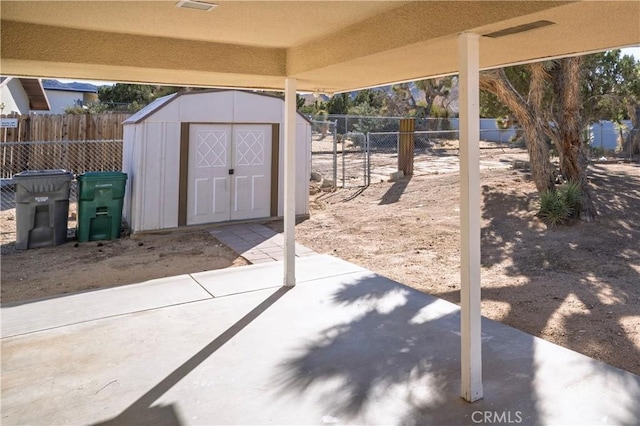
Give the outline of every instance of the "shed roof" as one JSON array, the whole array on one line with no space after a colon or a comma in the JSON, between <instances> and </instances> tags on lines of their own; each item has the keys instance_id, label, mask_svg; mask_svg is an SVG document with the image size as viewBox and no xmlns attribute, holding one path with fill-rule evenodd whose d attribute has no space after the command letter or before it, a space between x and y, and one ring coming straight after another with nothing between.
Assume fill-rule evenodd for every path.
<instances>
[{"instance_id":1,"label":"shed roof","mask_svg":"<svg viewBox=\"0 0 640 426\"><path fill-rule=\"evenodd\" d=\"M284 101L279 97L267 94L244 91L225 89L212 89L208 90L190 91L182 92L178 92L156 99L123 122L123 124L136 124L142 121L179 97L184 96L195 96L208 93L235 92L243 93L255 96L263 96L277 99L284 103ZM310 123L309 118L298 112L298 115Z\"/></svg>"}]
</instances>

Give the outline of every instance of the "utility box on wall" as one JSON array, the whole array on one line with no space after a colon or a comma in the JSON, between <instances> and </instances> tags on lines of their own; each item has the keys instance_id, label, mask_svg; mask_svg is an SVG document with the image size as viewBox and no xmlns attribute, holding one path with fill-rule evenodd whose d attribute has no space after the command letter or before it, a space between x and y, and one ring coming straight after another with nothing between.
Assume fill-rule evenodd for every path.
<instances>
[{"instance_id":1,"label":"utility box on wall","mask_svg":"<svg viewBox=\"0 0 640 426\"><path fill-rule=\"evenodd\" d=\"M180 92L158 99L132 116L124 122L123 170L128 175L123 215L133 232L171 228L192 225L283 216L284 180L284 100L273 96L234 90L212 90L192 92ZM298 113L296 127L296 215L309 215L308 187L311 149L311 124L305 117Z\"/></svg>"}]
</instances>

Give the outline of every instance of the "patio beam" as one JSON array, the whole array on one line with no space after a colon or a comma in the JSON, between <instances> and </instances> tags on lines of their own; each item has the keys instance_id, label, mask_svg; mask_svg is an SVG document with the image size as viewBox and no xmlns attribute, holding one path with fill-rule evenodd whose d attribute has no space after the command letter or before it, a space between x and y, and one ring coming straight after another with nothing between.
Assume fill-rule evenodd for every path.
<instances>
[{"instance_id":1,"label":"patio beam","mask_svg":"<svg viewBox=\"0 0 640 426\"><path fill-rule=\"evenodd\" d=\"M461 33L458 40L459 82L459 104L460 182L461 200L460 204L461 236L461 396L469 403L483 398L482 371L481 313L480 232L480 194L479 142L479 35L471 33Z\"/></svg>"},{"instance_id":2,"label":"patio beam","mask_svg":"<svg viewBox=\"0 0 640 426\"><path fill-rule=\"evenodd\" d=\"M285 100L284 123L284 236L285 240L284 249L284 287L295 287L295 187L296 163L296 79L288 78L285 81Z\"/></svg>"}]
</instances>

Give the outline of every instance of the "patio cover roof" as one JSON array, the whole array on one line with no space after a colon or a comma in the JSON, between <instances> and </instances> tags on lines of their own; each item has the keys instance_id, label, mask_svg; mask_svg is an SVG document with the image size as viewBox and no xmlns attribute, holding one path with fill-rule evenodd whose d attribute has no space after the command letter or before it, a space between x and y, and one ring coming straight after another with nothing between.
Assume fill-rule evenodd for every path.
<instances>
[{"instance_id":1,"label":"patio cover roof","mask_svg":"<svg viewBox=\"0 0 640 426\"><path fill-rule=\"evenodd\" d=\"M429 1L414 2L393 1L222 1L210 12L178 8L175 1L55 1L2 1L2 71L3 75L97 79L131 82L148 82L183 85L284 89L284 77L296 78L298 90L331 93L458 72L456 36L464 31L480 34L480 67L485 68L640 44L640 3L636 1ZM513 28L516 33L491 37L485 35Z\"/></svg>"}]
</instances>

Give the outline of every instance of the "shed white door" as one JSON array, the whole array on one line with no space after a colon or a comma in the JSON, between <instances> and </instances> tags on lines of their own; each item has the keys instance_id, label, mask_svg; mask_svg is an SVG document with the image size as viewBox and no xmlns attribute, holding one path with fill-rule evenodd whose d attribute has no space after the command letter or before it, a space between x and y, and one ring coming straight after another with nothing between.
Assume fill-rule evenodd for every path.
<instances>
[{"instance_id":1,"label":"shed white door","mask_svg":"<svg viewBox=\"0 0 640 426\"><path fill-rule=\"evenodd\" d=\"M190 126L188 186L187 202L188 206L187 225L265 217L270 216L271 174L271 125L239 125L195 124Z\"/></svg>"}]
</instances>

